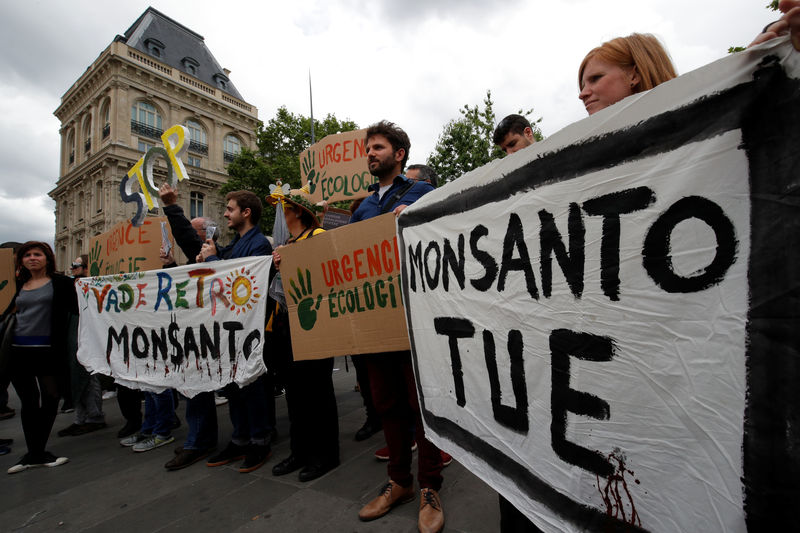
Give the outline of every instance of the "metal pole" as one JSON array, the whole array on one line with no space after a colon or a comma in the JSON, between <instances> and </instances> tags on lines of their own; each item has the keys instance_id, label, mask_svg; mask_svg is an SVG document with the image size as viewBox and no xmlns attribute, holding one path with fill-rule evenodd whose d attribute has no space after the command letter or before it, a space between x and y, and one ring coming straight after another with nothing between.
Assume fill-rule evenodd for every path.
<instances>
[{"instance_id":1,"label":"metal pole","mask_svg":"<svg viewBox=\"0 0 800 533\"><path fill-rule=\"evenodd\" d=\"M313 106L313 99L311 81L310 68L308 75L309 79L309 91L310 105L311 127L311 144L313 145L315 142L315 129L314 125Z\"/></svg>"}]
</instances>

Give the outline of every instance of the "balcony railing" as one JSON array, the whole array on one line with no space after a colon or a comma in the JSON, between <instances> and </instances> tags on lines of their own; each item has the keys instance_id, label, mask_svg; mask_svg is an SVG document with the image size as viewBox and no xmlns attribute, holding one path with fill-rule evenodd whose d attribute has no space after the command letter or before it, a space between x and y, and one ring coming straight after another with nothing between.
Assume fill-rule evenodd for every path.
<instances>
[{"instance_id":1,"label":"balcony railing","mask_svg":"<svg viewBox=\"0 0 800 533\"><path fill-rule=\"evenodd\" d=\"M110 124L106 123L102 130L102 138L104 139L109 136L110 132Z\"/></svg>"},{"instance_id":2,"label":"balcony railing","mask_svg":"<svg viewBox=\"0 0 800 533\"><path fill-rule=\"evenodd\" d=\"M91 149L91 138L89 138L85 141L84 145L85 153L88 153Z\"/></svg>"},{"instance_id":3,"label":"balcony railing","mask_svg":"<svg viewBox=\"0 0 800 533\"><path fill-rule=\"evenodd\" d=\"M205 155L209 154L208 153L208 148L207 144L198 142L193 140L190 141L189 150L191 151Z\"/></svg>"},{"instance_id":4,"label":"balcony railing","mask_svg":"<svg viewBox=\"0 0 800 533\"><path fill-rule=\"evenodd\" d=\"M159 139L163 133L163 129L156 128L144 123L133 120L131 120L131 129L132 133L149 137L155 139Z\"/></svg>"},{"instance_id":5,"label":"balcony railing","mask_svg":"<svg viewBox=\"0 0 800 533\"><path fill-rule=\"evenodd\" d=\"M231 162L235 159L238 154L239 153L234 153L226 151L224 151L223 154L223 158L226 163L230 163Z\"/></svg>"}]
</instances>

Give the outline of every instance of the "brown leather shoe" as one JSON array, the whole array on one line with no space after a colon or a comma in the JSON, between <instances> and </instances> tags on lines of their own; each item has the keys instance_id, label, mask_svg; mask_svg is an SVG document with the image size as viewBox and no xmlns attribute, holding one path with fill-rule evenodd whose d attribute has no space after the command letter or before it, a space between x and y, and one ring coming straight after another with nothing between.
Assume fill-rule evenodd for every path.
<instances>
[{"instance_id":1,"label":"brown leather shoe","mask_svg":"<svg viewBox=\"0 0 800 533\"><path fill-rule=\"evenodd\" d=\"M421 497L418 524L419 533L438 533L444 528L444 516L439 497L437 491L429 488L423 488L421 491Z\"/></svg>"},{"instance_id":2,"label":"brown leather shoe","mask_svg":"<svg viewBox=\"0 0 800 533\"><path fill-rule=\"evenodd\" d=\"M362 521L370 521L381 517L388 513L395 506L412 501L414 498L414 490L413 485L407 487L403 487L391 480L381 489L381 493L374 499L364 506L359 513L359 519Z\"/></svg>"}]
</instances>

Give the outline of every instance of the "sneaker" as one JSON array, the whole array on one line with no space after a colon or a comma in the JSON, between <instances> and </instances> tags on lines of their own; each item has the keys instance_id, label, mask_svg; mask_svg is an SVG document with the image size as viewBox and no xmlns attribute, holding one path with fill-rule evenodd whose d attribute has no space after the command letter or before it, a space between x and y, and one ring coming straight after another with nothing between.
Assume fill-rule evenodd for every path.
<instances>
[{"instance_id":1,"label":"sneaker","mask_svg":"<svg viewBox=\"0 0 800 533\"><path fill-rule=\"evenodd\" d=\"M15 416L15 409L11 408L6 405L1 408L0 409L0 420L10 419L11 418Z\"/></svg>"},{"instance_id":2,"label":"sneaker","mask_svg":"<svg viewBox=\"0 0 800 533\"><path fill-rule=\"evenodd\" d=\"M120 440L120 445L127 447L131 447L151 437L151 435L147 434L143 434L139 432L134 433L134 434Z\"/></svg>"},{"instance_id":3,"label":"sneaker","mask_svg":"<svg viewBox=\"0 0 800 533\"><path fill-rule=\"evenodd\" d=\"M374 455L377 460L384 461L388 461L390 457L389 456L389 449L388 445L376 451ZM416 451L418 447L415 440L412 444L411 450L412 452Z\"/></svg>"},{"instance_id":4,"label":"sneaker","mask_svg":"<svg viewBox=\"0 0 800 533\"><path fill-rule=\"evenodd\" d=\"M243 459L246 457L247 451L246 447L240 446L232 442L229 442L225 449L208 459L207 466L212 467L222 466L231 462Z\"/></svg>"},{"instance_id":5,"label":"sneaker","mask_svg":"<svg viewBox=\"0 0 800 533\"><path fill-rule=\"evenodd\" d=\"M268 460L271 455L271 448L267 445L252 445L247 447L247 452L243 461L239 468L239 473L248 473L258 469Z\"/></svg>"},{"instance_id":6,"label":"sneaker","mask_svg":"<svg viewBox=\"0 0 800 533\"><path fill-rule=\"evenodd\" d=\"M134 424L130 422L126 422L126 424L119 430L116 437L121 439L133 435L138 432L140 428L140 424Z\"/></svg>"},{"instance_id":7,"label":"sneaker","mask_svg":"<svg viewBox=\"0 0 800 533\"><path fill-rule=\"evenodd\" d=\"M443 451L440 451L442 462L443 467L445 467L451 464L453 459L451 455Z\"/></svg>"},{"instance_id":8,"label":"sneaker","mask_svg":"<svg viewBox=\"0 0 800 533\"><path fill-rule=\"evenodd\" d=\"M157 435L153 435L133 445L133 452L143 452L151 450L173 442L175 440L173 436L162 437Z\"/></svg>"},{"instance_id":9,"label":"sneaker","mask_svg":"<svg viewBox=\"0 0 800 533\"><path fill-rule=\"evenodd\" d=\"M33 463L30 459L29 454L25 454L16 464L7 469L8 474L12 474L21 472L33 466Z\"/></svg>"},{"instance_id":10,"label":"sneaker","mask_svg":"<svg viewBox=\"0 0 800 533\"><path fill-rule=\"evenodd\" d=\"M5 445L0 445L0 456L9 454L11 452L11 448Z\"/></svg>"},{"instance_id":11,"label":"sneaker","mask_svg":"<svg viewBox=\"0 0 800 533\"><path fill-rule=\"evenodd\" d=\"M274 396L275 398L279 398L285 395L285 388L278 386L277 385L274 389Z\"/></svg>"},{"instance_id":12,"label":"sneaker","mask_svg":"<svg viewBox=\"0 0 800 533\"><path fill-rule=\"evenodd\" d=\"M66 457L57 457L49 452L45 452L42 458L42 463L37 462L36 465L39 466L52 467L56 467L65 464L70 460Z\"/></svg>"},{"instance_id":13,"label":"sneaker","mask_svg":"<svg viewBox=\"0 0 800 533\"><path fill-rule=\"evenodd\" d=\"M60 413L65 414L74 412L74 407L71 401L69 401L65 400L60 410Z\"/></svg>"},{"instance_id":14,"label":"sneaker","mask_svg":"<svg viewBox=\"0 0 800 533\"><path fill-rule=\"evenodd\" d=\"M220 406L224 405L228 403L228 399L224 397L220 396L215 396L215 406Z\"/></svg>"},{"instance_id":15,"label":"sneaker","mask_svg":"<svg viewBox=\"0 0 800 533\"><path fill-rule=\"evenodd\" d=\"M117 397L117 391L115 390L111 390L109 391L105 391L102 395L102 400L108 400Z\"/></svg>"}]
</instances>

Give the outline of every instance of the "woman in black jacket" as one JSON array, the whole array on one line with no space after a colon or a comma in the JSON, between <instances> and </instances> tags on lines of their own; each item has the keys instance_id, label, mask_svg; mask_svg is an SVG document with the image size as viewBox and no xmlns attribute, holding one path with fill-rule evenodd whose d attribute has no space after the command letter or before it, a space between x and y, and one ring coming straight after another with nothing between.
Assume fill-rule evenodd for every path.
<instances>
[{"instance_id":1,"label":"woman in black jacket","mask_svg":"<svg viewBox=\"0 0 800 533\"><path fill-rule=\"evenodd\" d=\"M17 316L16 327L5 334L13 336L10 355L7 367L13 385L21 402L21 421L28 451L17 464L7 470L10 475L33 467L44 466L53 467L68 462L67 457L57 457L45 450L48 438L56 417L59 398L58 377L68 371L67 342L67 331L70 314L78 315L76 293L72 279L55 273L55 257L48 243L28 241L19 248L16 259L17 292L6 312L15 312Z\"/></svg>"}]
</instances>

